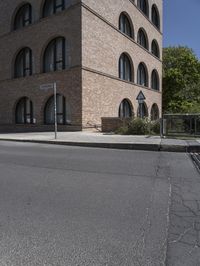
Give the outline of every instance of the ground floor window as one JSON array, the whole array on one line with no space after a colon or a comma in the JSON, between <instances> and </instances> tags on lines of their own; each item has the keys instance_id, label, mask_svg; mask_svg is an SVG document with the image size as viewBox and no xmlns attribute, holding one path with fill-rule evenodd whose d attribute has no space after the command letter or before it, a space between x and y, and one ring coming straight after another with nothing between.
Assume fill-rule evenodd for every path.
<instances>
[{"instance_id":1,"label":"ground floor window","mask_svg":"<svg viewBox=\"0 0 200 266\"><path fill-rule=\"evenodd\" d=\"M33 123L33 106L32 102L29 98L25 97L22 97L17 104L15 114L16 120L16 124L29 124Z\"/></svg>"},{"instance_id":2,"label":"ground floor window","mask_svg":"<svg viewBox=\"0 0 200 266\"><path fill-rule=\"evenodd\" d=\"M71 114L70 107L67 103L66 105L66 100L64 96L59 94L58 93L56 97L57 113L57 123L60 124L70 124L71 122ZM53 124L55 123L55 119L54 102L54 96L53 96L51 97L50 97L46 104L44 114L44 120L45 124Z\"/></svg>"},{"instance_id":3,"label":"ground floor window","mask_svg":"<svg viewBox=\"0 0 200 266\"><path fill-rule=\"evenodd\" d=\"M119 107L119 117L122 118L128 118L132 116L132 107L130 103L127 99L124 99L121 103Z\"/></svg>"},{"instance_id":4,"label":"ground floor window","mask_svg":"<svg viewBox=\"0 0 200 266\"><path fill-rule=\"evenodd\" d=\"M148 109L145 102L141 104L139 104L138 111L138 117L143 118L148 117Z\"/></svg>"},{"instance_id":5,"label":"ground floor window","mask_svg":"<svg viewBox=\"0 0 200 266\"><path fill-rule=\"evenodd\" d=\"M158 104L153 104L153 105L151 109L151 120L154 121L159 119L159 109L157 105Z\"/></svg>"}]
</instances>

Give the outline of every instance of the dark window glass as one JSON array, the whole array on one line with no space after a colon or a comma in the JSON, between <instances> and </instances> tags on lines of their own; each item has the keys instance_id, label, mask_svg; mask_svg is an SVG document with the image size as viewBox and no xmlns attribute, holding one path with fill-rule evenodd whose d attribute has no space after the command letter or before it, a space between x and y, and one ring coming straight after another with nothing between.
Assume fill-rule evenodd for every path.
<instances>
[{"instance_id":1,"label":"dark window glass","mask_svg":"<svg viewBox=\"0 0 200 266\"><path fill-rule=\"evenodd\" d=\"M151 88L158 91L159 89L159 79L158 74L156 70L154 70L152 71L151 82Z\"/></svg>"},{"instance_id":2,"label":"dark window glass","mask_svg":"<svg viewBox=\"0 0 200 266\"><path fill-rule=\"evenodd\" d=\"M44 5L43 12L43 17L46 17L61 11L65 9L69 4L69 0L46 0Z\"/></svg>"},{"instance_id":3,"label":"dark window glass","mask_svg":"<svg viewBox=\"0 0 200 266\"><path fill-rule=\"evenodd\" d=\"M148 117L148 110L145 102L140 104L139 103L138 112L138 117L143 118Z\"/></svg>"},{"instance_id":4,"label":"dark window glass","mask_svg":"<svg viewBox=\"0 0 200 266\"><path fill-rule=\"evenodd\" d=\"M148 9L148 1L146 0L138 0L138 3L137 1L138 5L137 3L138 6L141 11L147 16L149 15L148 12L149 14Z\"/></svg>"},{"instance_id":5,"label":"dark window glass","mask_svg":"<svg viewBox=\"0 0 200 266\"><path fill-rule=\"evenodd\" d=\"M67 104L66 103L65 99L62 95L58 94L57 94L56 98L57 110L57 123L60 124L70 124L71 122L71 115L70 106ZM45 119L45 124L53 124L55 123L55 119L54 102L54 96L52 96L47 102L46 106L45 107L45 115L44 113Z\"/></svg>"},{"instance_id":6,"label":"dark window glass","mask_svg":"<svg viewBox=\"0 0 200 266\"><path fill-rule=\"evenodd\" d=\"M128 118L132 116L132 109L130 104L128 100L124 99L121 103L119 107L119 117L122 118Z\"/></svg>"},{"instance_id":7,"label":"dark window glass","mask_svg":"<svg viewBox=\"0 0 200 266\"><path fill-rule=\"evenodd\" d=\"M16 124L29 124L33 123L33 105L31 100L25 97L23 98L21 98L16 107L16 113L15 111L16 119Z\"/></svg>"},{"instance_id":8,"label":"dark window glass","mask_svg":"<svg viewBox=\"0 0 200 266\"><path fill-rule=\"evenodd\" d=\"M151 109L151 120L154 121L159 119L159 109L157 105L158 104L153 104L153 105Z\"/></svg>"},{"instance_id":9,"label":"dark window glass","mask_svg":"<svg viewBox=\"0 0 200 266\"><path fill-rule=\"evenodd\" d=\"M15 17L14 24L14 30L22 28L32 23L32 9L30 4L26 4L22 6L17 13Z\"/></svg>"},{"instance_id":10,"label":"dark window glass","mask_svg":"<svg viewBox=\"0 0 200 266\"><path fill-rule=\"evenodd\" d=\"M160 28L160 20L158 10L156 6L154 4L152 7L152 22L159 30Z\"/></svg>"},{"instance_id":11,"label":"dark window glass","mask_svg":"<svg viewBox=\"0 0 200 266\"><path fill-rule=\"evenodd\" d=\"M132 69L130 60L126 54L122 54L119 60L119 78L123 80L132 81Z\"/></svg>"},{"instance_id":12,"label":"dark window glass","mask_svg":"<svg viewBox=\"0 0 200 266\"><path fill-rule=\"evenodd\" d=\"M59 38L57 38L50 42L50 43L47 47L44 54L44 72L48 72L60 70L65 69L65 39L61 37Z\"/></svg>"},{"instance_id":13,"label":"dark window glass","mask_svg":"<svg viewBox=\"0 0 200 266\"><path fill-rule=\"evenodd\" d=\"M148 42L146 34L141 28L138 33L138 43L146 49L148 49Z\"/></svg>"},{"instance_id":14,"label":"dark window glass","mask_svg":"<svg viewBox=\"0 0 200 266\"><path fill-rule=\"evenodd\" d=\"M145 64L140 63L139 67L138 68L137 83L140 85L148 87L148 76L146 68L144 65Z\"/></svg>"},{"instance_id":15,"label":"dark window glass","mask_svg":"<svg viewBox=\"0 0 200 266\"><path fill-rule=\"evenodd\" d=\"M15 62L15 78L28 76L32 75L32 52L29 48L25 48L21 50L17 56Z\"/></svg>"},{"instance_id":16,"label":"dark window glass","mask_svg":"<svg viewBox=\"0 0 200 266\"><path fill-rule=\"evenodd\" d=\"M126 15L122 13L120 16L119 23L119 30L130 37L134 37L133 36L131 24L127 16Z\"/></svg>"},{"instance_id":17,"label":"dark window glass","mask_svg":"<svg viewBox=\"0 0 200 266\"><path fill-rule=\"evenodd\" d=\"M158 45L156 41L154 39L152 42L152 54L159 58L160 58L160 54Z\"/></svg>"}]
</instances>

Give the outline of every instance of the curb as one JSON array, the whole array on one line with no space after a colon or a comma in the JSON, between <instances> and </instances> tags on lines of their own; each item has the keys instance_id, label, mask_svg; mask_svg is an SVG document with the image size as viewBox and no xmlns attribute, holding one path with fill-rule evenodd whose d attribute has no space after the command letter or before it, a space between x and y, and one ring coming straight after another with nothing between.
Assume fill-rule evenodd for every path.
<instances>
[{"instance_id":1,"label":"curb","mask_svg":"<svg viewBox=\"0 0 200 266\"><path fill-rule=\"evenodd\" d=\"M133 143L101 143L95 142L97 143L91 142L82 142L64 141L44 140L19 139L1 139L0 137L0 141L20 142L29 143L49 144L54 145L74 146L81 147L102 148L118 149L129 150L140 150L147 151L168 152L176 152L180 153L195 152L200 152L200 145L190 145L192 146L187 145L183 145L183 146L179 145L175 145L155 144Z\"/></svg>"},{"instance_id":2,"label":"curb","mask_svg":"<svg viewBox=\"0 0 200 266\"><path fill-rule=\"evenodd\" d=\"M142 150L155 151L159 151L160 149L160 145L156 144L150 144L126 143L112 143L84 142L63 141L45 140L36 140L16 139L0 139L0 141L22 142L26 143L30 143L49 144L54 145L73 146L83 147L104 148L116 149L133 150Z\"/></svg>"}]
</instances>

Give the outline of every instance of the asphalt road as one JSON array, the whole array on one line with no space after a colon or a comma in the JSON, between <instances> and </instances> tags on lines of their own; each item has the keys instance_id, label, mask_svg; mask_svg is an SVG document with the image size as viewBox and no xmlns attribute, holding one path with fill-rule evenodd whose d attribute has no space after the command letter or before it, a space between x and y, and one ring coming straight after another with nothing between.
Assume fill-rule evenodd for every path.
<instances>
[{"instance_id":1,"label":"asphalt road","mask_svg":"<svg viewBox=\"0 0 200 266\"><path fill-rule=\"evenodd\" d=\"M149 152L70 147L9 142L0 142L0 266L33 266L37 265L74 266L159 266L163 265L178 266L200 266L200 177L190 158L187 154Z\"/></svg>"}]
</instances>

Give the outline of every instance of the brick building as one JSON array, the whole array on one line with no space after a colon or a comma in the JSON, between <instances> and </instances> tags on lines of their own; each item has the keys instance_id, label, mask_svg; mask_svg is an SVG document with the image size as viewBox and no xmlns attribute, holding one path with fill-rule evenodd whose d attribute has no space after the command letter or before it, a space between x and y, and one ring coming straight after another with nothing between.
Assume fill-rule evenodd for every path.
<instances>
[{"instance_id":1,"label":"brick building","mask_svg":"<svg viewBox=\"0 0 200 266\"><path fill-rule=\"evenodd\" d=\"M60 129L65 130L79 130L84 128L101 124L101 117L127 117L139 114L156 119L161 115L162 79L162 0L32 0L25 1L19 0L12 0L8 1L1 1L0 6L0 130L50 130L54 121L53 108L53 91L40 90L40 85L57 81L57 117ZM139 112L136 98L141 90L146 99Z\"/></svg>"}]
</instances>

